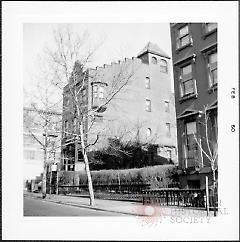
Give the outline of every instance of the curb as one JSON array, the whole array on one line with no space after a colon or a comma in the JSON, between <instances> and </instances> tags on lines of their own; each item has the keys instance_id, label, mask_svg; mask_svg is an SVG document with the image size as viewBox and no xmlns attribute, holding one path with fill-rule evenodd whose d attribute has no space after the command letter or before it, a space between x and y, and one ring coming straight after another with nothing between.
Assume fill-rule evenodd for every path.
<instances>
[{"instance_id":1,"label":"curb","mask_svg":"<svg viewBox=\"0 0 240 242\"><path fill-rule=\"evenodd\" d=\"M26 195L23 196L34 198L32 199L36 199L49 202L60 204L68 205L70 206L84 208L89 209L97 211L102 211L115 213L127 215L136 216L147 216L145 215L138 214L127 212L122 212L114 210L104 209L96 207L92 207L87 205L82 205L71 203L53 200L48 199L48 198L43 199L39 197L30 196Z\"/></svg>"}]
</instances>

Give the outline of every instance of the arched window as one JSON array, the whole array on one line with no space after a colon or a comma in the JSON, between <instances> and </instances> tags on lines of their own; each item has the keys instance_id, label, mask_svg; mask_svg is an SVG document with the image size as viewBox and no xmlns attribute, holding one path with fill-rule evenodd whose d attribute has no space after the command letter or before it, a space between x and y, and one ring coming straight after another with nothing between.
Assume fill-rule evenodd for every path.
<instances>
[{"instance_id":1,"label":"arched window","mask_svg":"<svg viewBox=\"0 0 240 242\"><path fill-rule=\"evenodd\" d=\"M150 78L148 77L146 77L145 82L145 87L146 89L150 89Z\"/></svg>"},{"instance_id":2,"label":"arched window","mask_svg":"<svg viewBox=\"0 0 240 242\"><path fill-rule=\"evenodd\" d=\"M156 57L152 57L151 60L151 61L153 64L157 64L157 58Z\"/></svg>"},{"instance_id":3,"label":"arched window","mask_svg":"<svg viewBox=\"0 0 240 242\"><path fill-rule=\"evenodd\" d=\"M160 62L160 71L166 73L167 73L167 61L163 59L161 59Z\"/></svg>"},{"instance_id":4,"label":"arched window","mask_svg":"<svg viewBox=\"0 0 240 242\"><path fill-rule=\"evenodd\" d=\"M150 99L146 99L146 111L151 112L151 100Z\"/></svg>"},{"instance_id":5,"label":"arched window","mask_svg":"<svg viewBox=\"0 0 240 242\"><path fill-rule=\"evenodd\" d=\"M150 137L152 133L152 132L151 128L148 128L147 131L147 137Z\"/></svg>"}]
</instances>

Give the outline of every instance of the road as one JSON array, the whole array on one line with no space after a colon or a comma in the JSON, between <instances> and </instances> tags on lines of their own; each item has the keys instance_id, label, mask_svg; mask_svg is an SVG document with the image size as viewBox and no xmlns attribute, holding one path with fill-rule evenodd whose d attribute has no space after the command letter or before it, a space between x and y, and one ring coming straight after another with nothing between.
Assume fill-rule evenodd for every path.
<instances>
[{"instance_id":1,"label":"road","mask_svg":"<svg viewBox=\"0 0 240 242\"><path fill-rule=\"evenodd\" d=\"M52 202L40 200L28 197L24 197L24 216L125 216L122 214L112 212L102 211L101 211L85 208L76 207L68 205L54 203Z\"/></svg>"}]
</instances>

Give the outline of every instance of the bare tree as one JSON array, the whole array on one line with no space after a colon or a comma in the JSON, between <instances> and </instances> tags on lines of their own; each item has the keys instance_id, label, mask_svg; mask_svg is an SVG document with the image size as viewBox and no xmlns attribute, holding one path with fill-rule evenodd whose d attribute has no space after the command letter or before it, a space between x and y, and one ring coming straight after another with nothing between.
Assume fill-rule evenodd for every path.
<instances>
[{"instance_id":1,"label":"bare tree","mask_svg":"<svg viewBox=\"0 0 240 242\"><path fill-rule=\"evenodd\" d=\"M82 99L84 89L87 87L90 76L94 80L98 79L98 71L89 71L88 65L97 49L99 48L100 44L93 48L90 46L87 32L80 36L73 32L68 28L60 29L54 32L55 49L47 48L47 53L50 65L55 78L53 80L54 85L58 86L64 93L69 95L70 99L70 103L66 104L63 104L63 109L68 110L76 115L76 129L71 131L64 129L63 134L68 134L75 138L71 141L76 144L80 144L80 149L83 155L88 182L89 193L90 197L90 205L94 207L94 196L91 175L89 167L88 150L89 147L95 145L98 141L101 134L100 132L97 133L95 139L90 142L87 138L95 122L95 115L103 110L116 96L128 83L131 78L134 74L134 67L126 62L119 63L118 67L119 67L112 77L107 89L105 96L101 103L97 106L86 105Z\"/></svg>"},{"instance_id":2,"label":"bare tree","mask_svg":"<svg viewBox=\"0 0 240 242\"><path fill-rule=\"evenodd\" d=\"M59 147L61 136L61 118L62 116L59 108L62 102L61 98L59 99L58 89L51 84L51 77L49 72L46 67L41 60L38 64L39 71L36 76L37 80L35 82L33 79L33 89L29 90L24 89L24 97L25 105L23 114L23 118L24 128L38 144L42 149L44 154L43 161L44 167L43 167L42 190L42 197L45 198L46 196L46 183L47 169L48 163L51 159L51 156L55 157L56 152L59 150L60 146Z\"/></svg>"},{"instance_id":3,"label":"bare tree","mask_svg":"<svg viewBox=\"0 0 240 242\"><path fill-rule=\"evenodd\" d=\"M217 123L215 119L214 121L214 116L211 117L211 112L209 111L209 107L210 106L206 105L202 113L203 118L203 122L199 122L201 123L204 130L204 136L197 138L195 134L194 133L194 137L198 146L200 150L206 157L209 164L210 165L213 178L213 189L214 207L215 205L215 200L217 185L217 178L216 174L218 169L218 142L217 127ZM201 142L200 140L201 139L205 142Z\"/></svg>"}]
</instances>

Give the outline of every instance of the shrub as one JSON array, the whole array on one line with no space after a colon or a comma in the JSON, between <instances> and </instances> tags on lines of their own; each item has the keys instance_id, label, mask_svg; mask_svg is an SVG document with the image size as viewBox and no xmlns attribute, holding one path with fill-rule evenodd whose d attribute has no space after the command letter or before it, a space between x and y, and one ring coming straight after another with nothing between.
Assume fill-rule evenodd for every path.
<instances>
[{"instance_id":1,"label":"shrub","mask_svg":"<svg viewBox=\"0 0 240 242\"><path fill-rule=\"evenodd\" d=\"M118 184L120 178L121 184L138 183L147 183L151 185L151 188L158 188L167 187L172 184L173 180L173 175L176 168L174 165L157 165L159 166L146 167L142 168L138 168L119 170L109 170L91 171L92 179L93 184L100 185L105 185ZM87 185L87 177L85 171L78 172L62 171L59 174L59 185L78 185L80 184Z\"/></svg>"}]
</instances>

